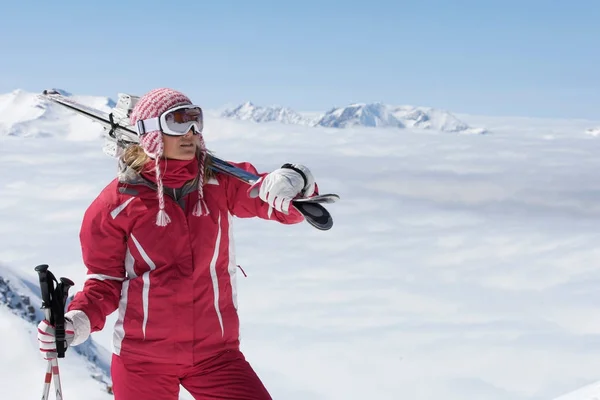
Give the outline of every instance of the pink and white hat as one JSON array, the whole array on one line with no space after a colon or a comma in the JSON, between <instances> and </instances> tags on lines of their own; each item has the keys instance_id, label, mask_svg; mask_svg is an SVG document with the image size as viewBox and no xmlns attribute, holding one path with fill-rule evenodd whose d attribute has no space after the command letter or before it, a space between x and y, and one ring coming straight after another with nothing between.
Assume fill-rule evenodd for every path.
<instances>
[{"instance_id":1,"label":"pink and white hat","mask_svg":"<svg viewBox=\"0 0 600 400\"><path fill-rule=\"evenodd\" d=\"M130 114L130 124L135 127L138 121L159 117L165 112L175 107L193 104L189 98L182 93L172 89L166 88L158 88L147 93L140 98ZM171 221L164 209L164 196L159 161L163 154L164 147L161 130L156 130L147 132L140 136L140 144L147 155L155 160L155 169L157 185L157 191L159 203L159 212L157 216L157 225L161 226L165 226ZM200 150L202 154L200 158L199 169L198 196L198 202L194 208L193 215L197 216L208 215L208 210L203 199L203 192L204 170L206 153L206 149L204 141L200 132Z\"/></svg>"}]
</instances>

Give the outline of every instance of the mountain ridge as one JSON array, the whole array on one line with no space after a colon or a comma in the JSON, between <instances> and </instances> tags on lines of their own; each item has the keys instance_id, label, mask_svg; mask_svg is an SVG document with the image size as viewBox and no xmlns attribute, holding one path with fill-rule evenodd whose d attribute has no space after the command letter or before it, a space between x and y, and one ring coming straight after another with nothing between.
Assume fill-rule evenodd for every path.
<instances>
[{"instance_id":1,"label":"mountain ridge","mask_svg":"<svg viewBox=\"0 0 600 400\"><path fill-rule=\"evenodd\" d=\"M290 108L278 106L258 106L248 101L236 107L228 108L221 112L220 116L224 118L253 121L259 123L276 122L316 127L346 128L351 127L369 127L373 128L390 127L402 129L409 128L435 130L449 132L474 133L481 134L489 132L484 128L473 128L448 111L429 107L422 107L406 105L400 106L390 105L378 102L374 103L353 103L340 107L334 107L324 112L313 115L297 112Z\"/></svg>"}]
</instances>

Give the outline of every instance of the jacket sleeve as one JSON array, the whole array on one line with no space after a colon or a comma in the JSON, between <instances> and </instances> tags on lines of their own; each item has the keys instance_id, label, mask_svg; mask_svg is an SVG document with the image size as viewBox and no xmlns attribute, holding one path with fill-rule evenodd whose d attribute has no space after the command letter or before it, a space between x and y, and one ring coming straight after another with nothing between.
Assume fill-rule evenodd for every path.
<instances>
[{"instance_id":1,"label":"jacket sleeve","mask_svg":"<svg viewBox=\"0 0 600 400\"><path fill-rule=\"evenodd\" d=\"M241 218L246 218L257 217L262 219L279 221L284 224L295 224L304 221L304 216L291 204L287 215L272 208L258 197L252 198L247 194L250 187L248 184L232 176L222 174L219 178L223 177L226 182L226 186L228 207L232 215ZM258 173L255 167L251 164L246 162L240 163L231 162L232 165L245 170L259 176L265 176L267 173Z\"/></svg>"},{"instance_id":2,"label":"jacket sleeve","mask_svg":"<svg viewBox=\"0 0 600 400\"><path fill-rule=\"evenodd\" d=\"M112 216L110 206L100 198L97 198L85 212L80 232L80 238L83 261L87 269L87 276L82 290L77 292L69 305L67 310L82 310L89 317L92 332L101 330L104 326L107 316L116 310L119 304L122 285L126 277L125 267L126 239L126 230L118 226Z\"/></svg>"}]
</instances>

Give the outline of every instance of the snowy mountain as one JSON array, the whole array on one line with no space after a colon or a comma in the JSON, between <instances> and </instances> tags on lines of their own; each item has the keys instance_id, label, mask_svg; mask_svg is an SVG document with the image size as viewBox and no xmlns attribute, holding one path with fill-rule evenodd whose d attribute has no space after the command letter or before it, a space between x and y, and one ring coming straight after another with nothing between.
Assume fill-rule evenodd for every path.
<instances>
[{"instance_id":1,"label":"snowy mountain","mask_svg":"<svg viewBox=\"0 0 600 400\"><path fill-rule=\"evenodd\" d=\"M10 93L0 95L0 136L40 137L72 135L83 138L100 134L102 130L98 125L84 118L57 106L44 101L38 98L38 94L18 89ZM63 94L89 105L100 109L107 110L114 106L114 101L106 97L94 96L74 96L63 90L57 90Z\"/></svg>"},{"instance_id":2,"label":"snowy mountain","mask_svg":"<svg viewBox=\"0 0 600 400\"><path fill-rule=\"evenodd\" d=\"M375 127L388 127L430 129L440 131L451 132L485 133L482 129L477 130L472 128L449 112L432 108L408 106L392 106L379 103L368 104L360 103L339 108L335 108L324 114L316 124L321 126L343 128L356 126Z\"/></svg>"},{"instance_id":3,"label":"snowy mountain","mask_svg":"<svg viewBox=\"0 0 600 400\"><path fill-rule=\"evenodd\" d=\"M426 129L447 132L476 133L486 133L486 129L472 128L466 123L447 111L432 108L407 106L392 106L379 103L364 104L352 104L345 107L335 108L321 114L309 115L279 106L263 107L247 102L234 108L226 109L219 115L224 118L251 121L259 123L276 122L293 125L316 126L339 128L360 127L388 127ZM15 136L38 137L69 134L81 139L87 139L100 135L102 131L98 125L59 106L45 102L37 97L37 93L31 93L19 89L7 94L0 95L0 136ZM88 105L108 111L116 104L112 99L99 96L88 96L74 95L63 90L58 90L63 94Z\"/></svg>"},{"instance_id":4,"label":"snowy mountain","mask_svg":"<svg viewBox=\"0 0 600 400\"><path fill-rule=\"evenodd\" d=\"M596 127L598 128L592 128L586 129L586 134L594 136L600 136L600 127Z\"/></svg>"},{"instance_id":5,"label":"snowy mountain","mask_svg":"<svg viewBox=\"0 0 600 400\"><path fill-rule=\"evenodd\" d=\"M257 106L250 102L246 102L234 108L224 110L221 114L222 117L227 118L252 121L260 123L267 122L279 122L287 124L309 125L314 124L312 120L306 118L300 114L288 108L277 106L267 107Z\"/></svg>"},{"instance_id":6,"label":"snowy mountain","mask_svg":"<svg viewBox=\"0 0 600 400\"><path fill-rule=\"evenodd\" d=\"M248 102L232 109L227 109L221 113L221 117L258 122L270 122L275 121L290 124L339 128L360 127L385 127L427 129L448 132L473 133L477 134L486 133L485 129L471 127L466 123L447 111L425 107L403 106L392 106L380 103L358 103L332 109L315 117L310 117L287 108L275 107L260 107Z\"/></svg>"}]
</instances>

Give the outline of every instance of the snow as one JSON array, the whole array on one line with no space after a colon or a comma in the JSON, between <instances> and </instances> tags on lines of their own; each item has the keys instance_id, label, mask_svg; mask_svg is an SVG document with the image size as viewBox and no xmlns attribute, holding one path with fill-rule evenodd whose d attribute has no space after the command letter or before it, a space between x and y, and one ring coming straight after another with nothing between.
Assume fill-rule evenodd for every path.
<instances>
[{"instance_id":1,"label":"snow","mask_svg":"<svg viewBox=\"0 0 600 400\"><path fill-rule=\"evenodd\" d=\"M437 129L328 128L285 124L262 124L207 115L205 140L216 155L233 161L250 160L262 171L272 170L287 162L302 162L311 168L323 192L340 193L341 201L328 207L335 220L332 230L321 232L306 224L285 226L258 220L234 220L237 260L249 277L237 276L243 351L276 399L396 399L591 400L600 395L600 349L600 275L598 242L600 142L585 130L600 125L600 121L556 120L459 115L461 121L491 129L492 135L451 135ZM69 123L34 116L35 106L21 94L1 95L0 121L8 126L29 121L32 131L43 125L47 135L0 136L0 276L9 276L17 291L35 297L35 266L45 262L55 274L71 278L76 283L72 293L81 288L86 273L80 258L78 231L84 209L116 173L115 161L101 153L102 142L95 133L85 136L86 120ZM37 352L34 326L0 305L0 340L5 344L0 369L6 398L32 398L40 395L46 365ZM89 363L71 348L60 362L65 398L107 399L103 385L90 376ZM104 331L92 335L95 344L110 349L115 315L111 315ZM558 397L588 385L592 386L563 398ZM181 399L192 399L184 390Z\"/></svg>"}]
</instances>

